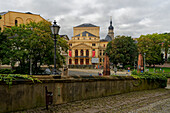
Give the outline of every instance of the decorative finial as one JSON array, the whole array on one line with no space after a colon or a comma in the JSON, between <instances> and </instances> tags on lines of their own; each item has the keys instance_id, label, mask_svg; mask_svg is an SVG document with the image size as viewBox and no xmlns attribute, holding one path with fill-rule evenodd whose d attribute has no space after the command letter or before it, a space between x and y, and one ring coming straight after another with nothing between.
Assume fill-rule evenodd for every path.
<instances>
[{"instance_id":1,"label":"decorative finial","mask_svg":"<svg viewBox=\"0 0 170 113\"><path fill-rule=\"evenodd\" d=\"M56 24L57 23L55 19L53 23Z\"/></svg>"},{"instance_id":2,"label":"decorative finial","mask_svg":"<svg viewBox=\"0 0 170 113\"><path fill-rule=\"evenodd\" d=\"M110 25L112 25L112 16L110 16Z\"/></svg>"}]
</instances>

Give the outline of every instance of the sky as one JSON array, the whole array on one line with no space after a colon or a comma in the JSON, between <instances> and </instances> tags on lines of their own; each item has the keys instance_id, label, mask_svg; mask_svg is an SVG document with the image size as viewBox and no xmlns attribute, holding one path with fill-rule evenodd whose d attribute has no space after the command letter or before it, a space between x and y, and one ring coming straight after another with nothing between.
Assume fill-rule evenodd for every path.
<instances>
[{"instance_id":1,"label":"sky","mask_svg":"<svg viewBox=\"0 0 170 113\"><path fill-rule=\"evenodd\" d=\"M85 23L90 23L95 25L100 26L100 39L104 39L108 32L108 28L110 24L110 17L111 15L114 28L115 36L119 35L132 36L132 38L138 38L142 35L150 34L155 33L159 33L170 32L170 0L0 0L0 12L8 11L27 12L31 12L35 14L40 14L44 18L50 21L56 20L58 25L60 25L60 30L59 34L63 35L67 35L70 39L73 35L73 27Z\"/></svg>"}]
</instances>

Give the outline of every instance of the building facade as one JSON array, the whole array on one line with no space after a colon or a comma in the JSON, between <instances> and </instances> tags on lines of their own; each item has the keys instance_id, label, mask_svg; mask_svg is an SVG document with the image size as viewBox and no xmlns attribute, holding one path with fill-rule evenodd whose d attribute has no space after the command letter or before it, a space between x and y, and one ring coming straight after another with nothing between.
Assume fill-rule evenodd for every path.
<instances>
[{"instance_id":1,"label":"building facade","mask_svg":"<svg viewBox=\"0 0 170 113\"><path fill-rule=\"evenodd\" d=\"M30 12L23 13L21 12L7 11L9 12L0 12L0 14L2 18L0 20L0 25L2 32L6 26L7 27L9 28L9 27L21 24L26 24L30 22L31 21L38 22L46 19L43 18L39 15L30 13Z\"/></svg>"},{"instance_id":2,"label":"building facade","mask_svg":"<svg viewBox=\"0 0 170 113\"><path fill-rule=\"evenodd\" d=\"M112 40L114 38L114 35L112 23L111 23L109 27L109 31L108 34L105 39L100 39L99 32L100 34L100 27L92 24L82 24L78 26L74 27L73 28L73 35L74 35L70 41L69 39L69 46L70 44L69 53L69 65L74 67L76 64L77 68L78 66L83 67L81 66L86 67L90 66L95 67L99 67L103 66L105 54L104 52L105 52L108 42ZM111 35L111 36L109 35L110 33ZM111 25L111 29L110 27ZM113 37L111 37L112 35Z\"/></svg>"}]
</instances>

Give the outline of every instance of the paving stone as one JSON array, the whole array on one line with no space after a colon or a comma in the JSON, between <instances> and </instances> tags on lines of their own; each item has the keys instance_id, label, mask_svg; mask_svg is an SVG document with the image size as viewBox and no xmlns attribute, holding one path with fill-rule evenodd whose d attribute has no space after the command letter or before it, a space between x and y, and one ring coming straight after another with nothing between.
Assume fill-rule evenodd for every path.
<instances>
[{"instance_id":1,"label":"paving stone","mask_svg":"<svg viewBox=\"0 0 170 113\"><path fill-rule=\"evenodd\" d=\"M135 113L144 113L142 112L151 113L155 112L158 113L169 113L170 111L170 90L168 89L157 89L153 90L147 90L143 91L133 92L117 95L110 96L106 97L92 99L74 102L69 103L65 104L49 106L49 110L48 111L43 108L44 107L29 110L23 111L19 111L16 113L32 113L30 112L39 113L116 113L128 113L126 112Z\"/></svg>"}]
</instances>

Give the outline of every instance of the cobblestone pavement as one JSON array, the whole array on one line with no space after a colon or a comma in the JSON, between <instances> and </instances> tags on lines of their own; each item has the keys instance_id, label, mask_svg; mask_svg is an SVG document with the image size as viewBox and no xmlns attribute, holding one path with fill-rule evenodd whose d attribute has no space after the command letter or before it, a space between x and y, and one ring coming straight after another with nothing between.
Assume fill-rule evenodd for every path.
<instances>
[{"instance_id":1,"label":"cobblestone pavement","mask_svg":"<svg viewBox=\"0 0 170 113\"><path fill-rule=\"evenodd\" d=\"M38 108L25 111L20 111L16 113L128 113L126 112L135 113L170 113L170 89L156 89L154 90L147 90L143 91L133 92L122 94L111 96L99 98L92 99L80 101L73 102L65 104L49 106L49 111L45 110L45 107Z\"/></svg>"}]
</instances>

